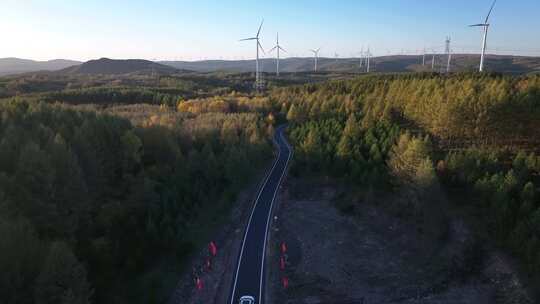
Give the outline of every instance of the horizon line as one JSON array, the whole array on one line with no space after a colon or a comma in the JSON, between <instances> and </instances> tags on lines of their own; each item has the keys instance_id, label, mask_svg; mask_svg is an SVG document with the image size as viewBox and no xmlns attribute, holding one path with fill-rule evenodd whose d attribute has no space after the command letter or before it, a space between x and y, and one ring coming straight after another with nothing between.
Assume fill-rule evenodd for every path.
<instances>
[{"instance_id":1,"label":"horizon line","mask_svg":"<svg viewBox=\"0 0 540 304\"><path fill-rule=\"evenodd\" d=\"M212 58L190 59L174 58L170 59L146 58L126 57L122 58L104 57L89 59L75 59L63 58L41 59L24 58L12 56L1 57L0 60L14 59L19 60L25 60L44 63L44 62L59 61L57 60L74 61L82 63L101 59L122 60L144 60L158 63L161 62L197 62L220 61L226 62L243 61L255 61L255 58ZM531 55L505 54L494 52L492 53L487 53L486 56L515 57L520 57L539 58L540 55ZM379 55L373 56L370 58L396 57L396 56L413 57L420 57L425 54L387 54L385 55ZM360 56L334 57L326 56L322 56L318 59L345 60L356 59L363 58ZM312 56L290 56L288 57L281 57L280 60L293 59L302 59L315 58ZM465 52L459 53L450 53L454 56L465 55L481 56L479 53L469 53ZM440 53L426 52L425 55L430 56L436 55L440 56L448 55L445 53ZM260 58L260 60L277 59L273 56L271 57L266 57Z\"/></svg>"}]
</instances>

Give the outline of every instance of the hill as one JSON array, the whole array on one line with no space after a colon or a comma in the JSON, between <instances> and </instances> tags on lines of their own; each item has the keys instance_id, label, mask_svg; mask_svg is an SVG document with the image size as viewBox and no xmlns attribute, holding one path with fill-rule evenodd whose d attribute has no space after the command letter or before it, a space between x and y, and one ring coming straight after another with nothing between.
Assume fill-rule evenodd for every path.
<instances>
[{"instance_id":1,"label":"hill","mask_svg":"<svg viewBox=\"0 0 540 304\"><path fill-rule=\"evenodd\" d=\"M216 60L190 61L164 61L156 62L135 59L125 60L116 60L103 58L82 63L77 61L65 60L36 61L16 58L1 58L0 63L0 76L7 75L41 71L59 71L70 74L123 74L139 72L153 72L167 74L178 72L177 69L207 73L212 72L253 72L255 65L255 60ZM432 54L427 54L426 59L426 65L422 66L422 56L416 55L401 55L374 57L371 61L371 71L389 73L431 71ZM540 73L540 57L489 55L486 58L486 71L514 74ZM318 66L320 71L333 72L357 73L366 70L359 67L360 58L319 58ZM315 59L306 57L283 58L280 62L280 70L285 73L309 72L313 70ZM475 54L454 54L452 61L452 71L471 71L476 70L479 63L479 56ZM275 58L264 58L260 60L262 72L275 73ZM446 56L436 54L434 71L444 70L446 66Z\"/></svg>"},{"instance_id":2,"label":"hill","mask_svg":"<svg viewBox=\"0 0 540 304\"><path fill-rule=\"evenodd\" d=\"M371 59L371 70L375 72L414 72L431 70L431 61L433 56L430 54L426 56L426 64L422 67L422 56L414 55L400 55L375 57ZM486 70L494 72L521 74L540 72L540 57L507 56L497 55L488 55L486 59ZM253 71L255 64L254 60L227 61L223 60L206 60L193 62L181 61L163 61L159 63L181 69L187 69L199 72L227 71L232 72L248 72ZM359 66L360 58L319 58L318 65L319 71L336 72L358 72L362 71ZM280 71L288 73L312 71L314 66L314 59L307 57L301 58L300 57L281 59L280 64ZM453 71L468 71L477 69L479 62L479 56L475 54L453 54L452 67ZM262 72L275 72L275 58L265 58L260 60ZM446 68L446 55L435 55L435 70L438 71Z\"/></svg>"},{"instance_id":3,"label":"hill","mask_svg":"<svg viewBox=\"0 0 540 304\"><path fill-rule=\"evenodd\" d=\"M161 74L171 74L179 71L175 68L146 60L133 59L123 60L117 60L105 58L100 58L102 59L92 60L79 65L70 67L59 71L60 73L71 74L89 74L93 75L104 74L110 74L114 75L121 74L125 74L143 72L153 72Z\"/></svg>"},{"instance_id":4,"label":"hill","mask_svg":"<svg viewBox=\"0 0 540 304\"><path fill-rule=\"evenodd\" d=\"M25 59L15 58L0 58L0 76L5 75L24 73L28 72L43 71L54 71L64 69L68 67L80 64L81 62L69 60L59 59L52 60L46 61L37 61Z\"/></svg>"},{"instance_id":5,"label":"hill","mask_svg":"<svg viewBox=\"0 0 540 304\"><path fill-rule=\"evenodd\" d=\"M255 65L255 60L205 60L201 61L161 61L159 63L181 69L186 69L201 72L214 72L218 71L233 72L253 72ZM286 58L280 60L280 71L285 72L304 72L313 70L313 58ZM275 71L275 59L271 58L265 58L260 60L260 65L261 71L270 73ZM334 66L328 66L326 70L330 71L334 69ZM319 60L323 61L326 59L322 58Z\"/></svg>"}]
</instances>

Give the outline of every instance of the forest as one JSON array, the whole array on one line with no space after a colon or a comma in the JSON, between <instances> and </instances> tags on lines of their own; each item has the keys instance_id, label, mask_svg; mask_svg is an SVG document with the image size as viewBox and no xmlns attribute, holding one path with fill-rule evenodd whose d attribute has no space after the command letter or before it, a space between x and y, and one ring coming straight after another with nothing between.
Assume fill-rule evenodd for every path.
<instances>
[{"instance_id":1,"label":"forest","mask_svg":"<svg viewBox=\"0 0 540 304\"><path fill-rule=\"evenodd\" d=\"M444 191L460 198L456 204L462 209L471 208L498 245L519 257L524 269L538 283L540 270L540 156L540 77L536 75L515 77L492 74L459 74L449 75L423 74L365 76L354 79L274 89L271 93L271 102L280 106L280 111L290 123L289 136L297 151L292 173L297 175L314 174L337 178L357 188L367 188L383 193L406 187L413 190L410 200L418 202L420 196L433 195L430 189L441 186ZM355 206L344 206L349 213Z\"/></svg>"},{"instance_id":2,"label":"forest","mask_svg":"<svg viewBox=\"0 0 540 304\"><path fill-rule=\"evenodd\" d=\"M114 75L91 75L44 72L0 77L0 100L15 97L24 97L28 99L77 104L97 103L107 105L112 103L133 104L141 103L174 106L179 99L186 100L200 98L206 98L234 93L252 94L252 73L228 73L224 72L200 73L186 71L181 73L173 74L135 72L137 73ZM278 78L269 73L265 75L268 88L322 82L329 79L352 78L354 74L324 73L313 75L309 73L289 73Z\"/></svg>"},{"instance_id":3,"label":"forest","mask_svg":"<svg viewBox=\"0 0 540 304\"><path fill-rule=\"evenodd\" d=\"M0 104L0 297L3 303L122 303L126 302L147 303L156 299L140 297L126 282L150 269L165 257L179 267L197 243L201 226L210 225L224 212L228 210L236 195L270 159L272 150L270 140L272 127L260 113L210 113L182 115L174 115L157 106L151 110L153 114L142 119L136 114L141 107L101 110L93 106L78 108L62 104L14 100Z\"/></svg>"},{"instance_id":4,"label":"forest","mask_svg":"<svg viewBox=\"0 0 540 304\"><path fill-rule=\"evenodd\" d=\"M471 209L498 245L517 257L530 276L538 279L540 264L540 76L507 76L496 74L421 74L365 75L350 79L304 81L300 78L277 83L261 94L250 92L247 75L129 76L88 76L36 75L0 79L0 160L0 298L10 303L145 303L158 301L158 287L139 279L166 261L179 273L191 253L199 247L201 231L218 225L221 216L229 211L237 196L272 159L271 139L275 125L288 122L288 138L295 148L291 175L297 177L324 176L366 192L379 194L396 193L407 187L412 208L436 187L461 199L455 203L458 208ZM354 204L339 206L344 212L354 213Z\"/></svg>"}]
</instances>

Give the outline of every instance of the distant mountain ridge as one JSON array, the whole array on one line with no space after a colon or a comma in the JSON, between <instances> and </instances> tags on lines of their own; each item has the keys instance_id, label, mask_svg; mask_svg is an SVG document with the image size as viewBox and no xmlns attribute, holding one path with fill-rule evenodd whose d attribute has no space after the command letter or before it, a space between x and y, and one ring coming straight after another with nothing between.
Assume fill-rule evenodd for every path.
<instances>
[{"instance_id":1,"label":"distant mountain ridge","mask_svg":"<svg viewBox=\"0 0 540 304\"><path fill-rule=\"evenodd\" d=\"M432 54L427 54L424 67L422 64L422 55L403 55L372 57L371 62L371 72L408 72L431 71ZM507 56L497 55L486 55L486 70L495 72L521 74L540 72L540 57ZM181 69L186 69L199 72L213 72L217 71L234 72L254 72L255 60L241 60L235 61L215 60L189 62L185 61L162 61L158 63ZM365 70L365 65L360 69L360 58L318 58L318 70L329 72L359 72ZM300 58L286 58L280 60L280 71L290 73L312 71L314 67L314 59L304 57ZM472 71L478 69L479 55L471 54L453 54L451 67L452 71ZM275 72L276 68L275 58L265 58L260 60L261 71L269 73ZM446 70L446 55L436 54L435 59L434 71L440 71Z\"/></svg>"},{"instance_id":2,"label":"distant mountain ridge","mask_svg":"<svg viewBox=\"0 0 540 304\"><path fill-rule=\"evenodd\" d=\"M103 74L156 73L170 74L179 72L183 70L206 73L219 71L228 72L253 72L255 67L255 60L210 60L189 62L185 61L164 61L156 62L137 59L119 60L103 58L82 63L77 61L67 60L36 61L14 58L2 58L0 62L0 76L4 75L43 71L55 71L68 74ZM428 54L425 59L425 66L422 65L422 56L414 55L400 55L375 57L371 59L371 71L389 73L431 71L432 54ZM486 71L516 74L540 73L540 57L486 55ZM360 69L360 58L319 58L317 70L327 72L360 72L365 71L365 65ZM307 57L295 57L280 60L280 71L285 73L306 72L312 71L314 67L314 59ZM477 70L479 62L479 56L475 54L453 54L451 71L472 71ZM268 73L274 73L276 68L275 58L265 58L260 60L261 71ZM446 56L438 54L435 59L434 71L444 71L446 67Z\"/></svg>"},{"instance_id":3,"label":"distant mountain ridge","mask_svg":"<svg viewBox=\"0 0 540 304\"><path fill-rule=\"evenodd\" d=\"M59 71L59 73L74 74L109 74L113 75L120 74L124 74L140 72L157 73L174 73L180 71L173 67L146 60L136 59L119 60L104 58L95 60L91 60L76 66L73 66Z\"/></svg>"},{"instance_id":4,"label":"distant mountain ridge","mask_svg":"<svg viewBox=\"0 0 540 304\"><path fill-rule=\"evenodd\" d=\"M25 59L15 58L0 58L0 76L4 75L26 73L26 72L47 71L55 71L67 68L68 67L81 64L81 62L72 60L57 59L53 60L45 61L37 61Z\"/></svg>"}]
</instances>

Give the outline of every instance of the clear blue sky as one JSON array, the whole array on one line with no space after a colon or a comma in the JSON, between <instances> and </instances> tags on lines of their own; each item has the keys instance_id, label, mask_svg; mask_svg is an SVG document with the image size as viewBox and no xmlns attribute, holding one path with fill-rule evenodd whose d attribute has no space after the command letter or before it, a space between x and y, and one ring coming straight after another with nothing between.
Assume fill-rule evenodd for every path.
<instances>
[{"instance_id":1,"label":"clear blue sky","mask_svg":"<svg viewBox=\"0 0 540 304\"><path fill-rule=\"evenodd\" d=\"M341 58L351 56L369 45L374 55L394 54L435 47L442 53L445 37L451 35L454 52L478 52L481 41L480 28L467 28L468 24L483 22L492 0L326 0L251 1L169 0L153 1L125 0L0 0L0 57L16 57L42 60L58 58L85 60L103 57L156 59L160 60L237 59L254 57L254 43L237 41L254 35L261 19L265 19L261 37L263 46L268 49L274 45L276 32L280 32L280 41L290 56L309 56L308 48L322 47L321 56L333 57L337 52ZM499 0L492 16L488 48L492 52L540 56L540 0Z\"/></svg>"}]
</instances>

